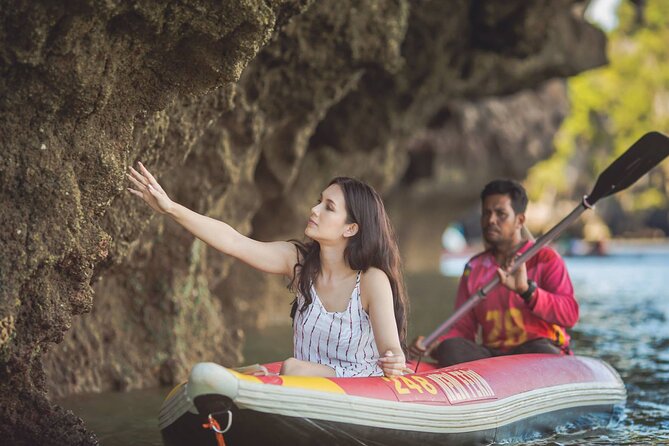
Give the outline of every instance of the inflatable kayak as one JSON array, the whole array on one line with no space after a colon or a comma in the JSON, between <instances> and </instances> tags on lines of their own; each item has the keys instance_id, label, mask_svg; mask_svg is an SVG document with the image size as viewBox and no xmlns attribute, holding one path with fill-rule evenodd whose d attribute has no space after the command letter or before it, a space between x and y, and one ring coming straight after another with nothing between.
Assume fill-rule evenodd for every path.
<instances>
[{"instance_id":1,"label":"inflatable kayak","mask_svg":"<svg viewBox=\"0 0 669 446\"><path fill-rule=\"evenodd\" d=\"M239 371L211 363L199 363L192 369L188 382L176 386L165 400L160 411L159 422L164 444L168 446L197 445L397 445L488 444L492 442L524 441L554 433L557 428L579 428L605 426L617 417L626 398L625 386L616 371L604 362L589 357L529 354L490 358L443 368L422 363L416 373L400 377L336 378L279 376L280 362Z\"/></svg>"}]
</instances>

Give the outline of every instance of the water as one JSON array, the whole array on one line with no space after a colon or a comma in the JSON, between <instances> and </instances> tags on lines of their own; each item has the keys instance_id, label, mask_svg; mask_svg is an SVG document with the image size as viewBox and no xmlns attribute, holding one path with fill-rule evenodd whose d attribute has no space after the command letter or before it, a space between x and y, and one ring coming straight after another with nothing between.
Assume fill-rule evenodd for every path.
<instances>
[{"instance_id":1,"label":"water","mask_svg":"<svg viewBox=\"0 0 669 446\"><path fill-rule=\"evenodd\" d=\"M628 399L622 419L616 426L582 432L564 432L549 438L527 444L534 446L611 444L632 445L652 445L669 444L669 312L669 251L646 249L639 256L628 250L605 258L569 258L567 263L581 308L581 320L572 333L574 350L579 354L601 357L619 371L627 387ZM155 389L135 392L80 396L61 401L62 405L80 415L106 446L136 445L157 446L162 445L157 427L157 415L161 402L170 389ZM409 275L407 282L412 301L410 336L430 333L452 309L457 279L436 274ZM244 352L249 363L281 359L291 353L291 328L279 325L249 336Z\"/></svg>"},{"instance_id":2,"label":"water","mask_svg":"<svg viewBox=\"0 0 669 446\"><path fill-rule=\"evenodd\" d=\"M65 399L57 402L66 408L71 410L85 421L87 428L95 432L103 446L163 446L157 426L158 410L170 389L146 389L148 390L133 391L125 393L113 392L98 394L82 395Z\"/></svg>"},{"instance_id":3,"label":"water","mask_svg":"<svg viewBox=\"0 0 669 446\"><path fill-rule=\"evenodd\" d=\"M621 444L637 445L644 444L669 444L669 324L669 253L657 252L640 255L629 253L603 258L575 258L566 260L581 307L581 320L573 331L575 351L580 354L596 356L606 361L618 370L626 385L628 398L623 420L615 428L571 436L558 436L551 442L537 443L550 445Z\"/></svg>"}]
</instances>

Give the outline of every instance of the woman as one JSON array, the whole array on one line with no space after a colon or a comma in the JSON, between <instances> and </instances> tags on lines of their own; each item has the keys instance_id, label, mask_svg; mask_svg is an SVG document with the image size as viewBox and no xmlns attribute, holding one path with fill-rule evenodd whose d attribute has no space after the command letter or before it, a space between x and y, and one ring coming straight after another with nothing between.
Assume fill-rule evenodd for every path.
<instances>
[{"instance_id":1,"label":"woman","mask_svg":"<svg viewBox=\"0 0 669 446\"><path fill-rule=\"evenodd\" d=\"M370 186L350 178L335 178L323 192L313 208L304 233L311 241L306 244L286 242L260 242L244 236L225 223L196 213L172 201L147 169L139 162L139 172L131 167L128 177L135 187L128 190L142 199L157 212L168 215L198 238L222 252L236 258L261 271L285 275L291 280L291 288L297 292L292 314L294 318L294 357L284 360L281 373L291 375L348 376L401 375L405 368L405 358L402 347L406 334L407 303L400 267L399 254L390 223L380 198Z\"/></svg>"}]
</instances>

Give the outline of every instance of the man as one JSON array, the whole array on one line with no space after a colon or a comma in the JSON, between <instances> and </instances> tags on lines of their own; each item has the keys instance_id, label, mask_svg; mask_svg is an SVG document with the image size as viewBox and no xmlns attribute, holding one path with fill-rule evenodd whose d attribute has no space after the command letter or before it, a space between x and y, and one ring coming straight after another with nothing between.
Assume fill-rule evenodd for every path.
<instances>
[{"instance_id":1,"label":"man","mask_svg":"<svg viewBox=\"0 0 669 446\"><path fill-rule=\"evenodd\" d=\"M481 193L482 213L480 223L487 250L469 259L460 281L455 306L459 307L497 274L501 283L489 293L486 298L455 324L453 328L435 342L436 347L431 353L441 366L445 366L500 355L527 353L569 354L569 336L564 328L571 328L578 321L578 304L575 299L572 285L563 260L553 249L545 247L513 273L509 273L517 253L521 254L532 246L534 242L524 239L525 212L528 200L525 190L519 183L509 180L495 180L486 185ZM409 350L415 356L425 353L427 349L422 343L423 337L418 337ZM480 326L482 343L475 343Z\"/></svg>"}]
</instances>

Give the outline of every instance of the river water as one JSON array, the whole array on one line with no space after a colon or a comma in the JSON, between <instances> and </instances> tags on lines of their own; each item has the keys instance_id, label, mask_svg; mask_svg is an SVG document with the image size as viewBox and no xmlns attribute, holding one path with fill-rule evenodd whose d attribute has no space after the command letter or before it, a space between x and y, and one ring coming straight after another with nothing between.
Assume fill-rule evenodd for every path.
<instances>
[{"instance_id":1,"label":"river water","mask_svg":"<svg viewBox=\"0 0 669 446\"><path fill-rule=\"evenodd\" d=\"M573 331L573 350L578 354L598 357L606 361L619 371L627 387L628 399L621 422L606 428L581 432L563 432L552 437L527 444L535 446L611 444L642 445L669 444L669 312L669 250L647 247L642 250L624 249L606 257L568 258L567 263L581 308L581 319ZM137 445L157 446L162 445L157 427L157 415L161 402L170 389L151 390L78 396L58 402L81 416L106 446ZM410 336L429 333L451 310L458 278L432 274L413 274L406 279L412 302ZM290 354L291 344L290 326L278 326L248 335L244 353L248 363L278 360Z\"/></svg>"}]
</instances>

